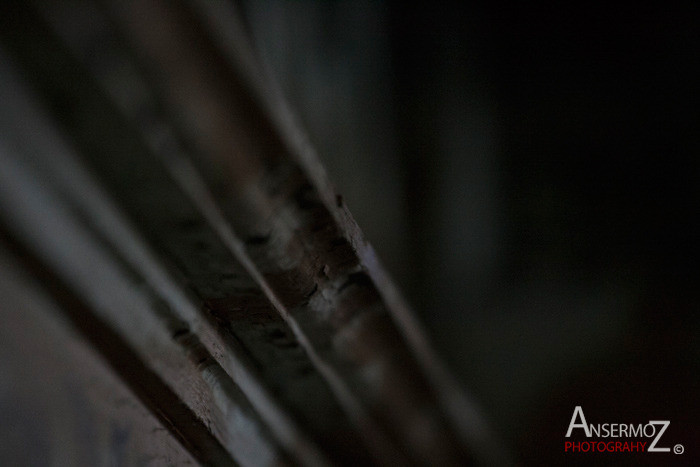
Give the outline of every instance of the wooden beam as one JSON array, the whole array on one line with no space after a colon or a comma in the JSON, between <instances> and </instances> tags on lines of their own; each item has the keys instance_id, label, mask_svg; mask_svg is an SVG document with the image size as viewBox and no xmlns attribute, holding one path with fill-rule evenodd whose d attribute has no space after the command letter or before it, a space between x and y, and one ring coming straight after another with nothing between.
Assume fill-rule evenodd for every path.
<instances>
[{"instance_id":1,"label":"wooden beam","mask_svg":"<svg viewBox=\"0 0 700 467\"><path fill-rule=\"evenodd\" d=\"M219 452L213 463L226 458L247 465L298 463L308 465L373 463L384 464L424 464L505 463L507 458L471 402L455 384L432 351L410 309L385 274L284 103L259 66L233 6L225 2L105 1L5 2L2 8L1 75L8 83L2 99L10 104L2 120L0 219L9 238L46 272L46 289L62 283L60 297L74 297L61 306L69 317L76 303L142 366L120 376L157 413L176 405L168 402L174 396ZM178 439L202 461L201 451L216 450L183 430ZM100 334L87 330L85 336L116 368L124 358L100 346ZM174 429L188 421L166 414L160 417Z\"/></svg>"}]
</instances>

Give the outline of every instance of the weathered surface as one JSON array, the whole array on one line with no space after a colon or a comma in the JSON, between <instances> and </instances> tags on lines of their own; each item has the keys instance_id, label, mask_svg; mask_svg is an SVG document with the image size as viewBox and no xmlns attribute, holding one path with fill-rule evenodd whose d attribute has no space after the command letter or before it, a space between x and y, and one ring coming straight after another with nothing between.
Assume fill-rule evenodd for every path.
<instances>
[{"instance_id":1,"label":"weathered surface","mask_svg":"<svg viewBox=\"0 0 700 467\"><path fill-rule=\"evenodd\" d=\"M0 74L4 81L2 100L9 108L0 124L0 223L29 270L41 275L45 287L90 342L115 368L129 369L117 374L146 405L168 423L176 438L200 461L255 465L289 463L463 464L470 461L503 462L478 415L440 366L408 309L376 261L339 196L334 193L314 155L259 70L234 11L224 2L104 1L98 5L78 0L71 2L6 2L2 8Z\"/></svg>"},{"instance_id":2,"label":"weathered surface","mask_svg":"<svg viewBox=\"0 0 700 467\"><path fill-rule=\"evenodd\" d=\"M0 428L0 459L7 465L196 465L195 459L177 441L179 434L161 415L152 413L166 398L161 393L151 406L145 406L131 393L134 387L122 368L112 368L95 351L94 339L101 336L86 322L81 323L82 331L91 330L86 339L77 334L69 319L64 319L52 299L42 291L42 286L26 274L19 259L6 251L7 243L0 246L0 292L3 298L0 308L0 375L0 412L3 418ZM218 447L210 445L199 460L222 461L214 456ZM148 382L141 371L139 381ZM196 436L194 429L185 434ZM133 362L129 368L138 369Z\"/></svg>"}]
</instances>

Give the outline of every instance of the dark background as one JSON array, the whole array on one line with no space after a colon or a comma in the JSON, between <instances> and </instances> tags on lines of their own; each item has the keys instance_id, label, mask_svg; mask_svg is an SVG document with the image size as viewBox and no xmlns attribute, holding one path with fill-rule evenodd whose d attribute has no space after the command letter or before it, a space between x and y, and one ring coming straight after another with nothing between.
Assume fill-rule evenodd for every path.
<instances>
[{"instance_id":1,"label":"dark background","mask_svg":"<svg viewBox=\"0 0 700 467\"><path fill-rule=\"evenodd\" d=\"M477 4L441 6L403 2L298 2L250 0L242 4L259 51L308 130L335 183L369 239L427 327L435 346L522 462L593 461L591 454L562 457L565 433L575 405L582 405L589 423L671 420L665 444L684 443L686 455L632 459L656 465L663 461L690 462L698 446L698 363L700 359L698 303L698 183L700 179L698 117L700 14L698 6L666 3L651 7L637 4L591 9L589 5ZM631 456L598 455L597 460L628 460Z\"/></svg>"}]
</instances>

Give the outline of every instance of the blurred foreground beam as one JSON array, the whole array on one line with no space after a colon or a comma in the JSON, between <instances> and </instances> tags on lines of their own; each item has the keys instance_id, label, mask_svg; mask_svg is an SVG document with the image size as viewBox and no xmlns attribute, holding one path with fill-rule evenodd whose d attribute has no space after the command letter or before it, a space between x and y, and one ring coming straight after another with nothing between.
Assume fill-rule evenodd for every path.
<instances>
[{"instance_id":1,"label":"blurred foreground beam","mask_svg":"<svg viewBox=\"0 0 700 467\"><path fill-rule=\"evenodd\" d=\"M37 276L69 318L77 308L110 338L97 338L90 326L82 333L142 401L200 462L218 464L235 462L247 465L356 463L461 465L465 463L502 464L508 459L471 403L458 388L433 353L413 315L383 271L340 198L334 192L309 144L258 64L234 8L227 2L103 1L37 2L4 2L0 8L0 74L4 107L0 119L0 218L10 250Z\"/></svg>"}]
</instances>

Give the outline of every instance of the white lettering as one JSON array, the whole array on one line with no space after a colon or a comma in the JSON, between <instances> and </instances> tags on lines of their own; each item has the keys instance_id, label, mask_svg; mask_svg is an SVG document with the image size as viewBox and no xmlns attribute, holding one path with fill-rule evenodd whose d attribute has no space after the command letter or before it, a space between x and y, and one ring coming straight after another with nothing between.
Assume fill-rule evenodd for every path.
<instances>
[{"instance_id":1,"label":"white lettering","mask_svg":"<svg viewBox=\"0 0 700 467\"><path fill-rule=\"evenodd\" d=\"M649 437L655 436L656 430L653 424L649 423L645 425L643 430L644 436ZM647 427L651 427L652 428L652 432L651 434L647 434L647 430L646 429Z\"/></svg>"},{"instance_id":2,"label":"white lettering","mask_svg":"<svg viewBox=\"0 0 700 467\"><path fill-rule=\"evenodd\" d=\"M659 431L656 437L649 446L648 452L669 452L671 448L665 447L667 448L657 448L656 444L670 424L670 421L662 421L656 420L654 421L649 421L649 424L654 425L660 425L663 427Z\"/></svg>"},{"instance_id":3,"label":"white lettering","mask_svg":"<svg viewBox=\"0 0 700 467\"><path fill-rule=\"evenodd\" d=\"M586 422L581 406L576 406L569 426L565 437L570 437L573 429L577 427L583 429L587 437L591 437L591 433L589 428ZM580 423L575 423L577 415L578 413L580 417Z\"/></svg>"}]
</instances>

